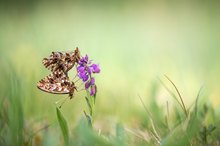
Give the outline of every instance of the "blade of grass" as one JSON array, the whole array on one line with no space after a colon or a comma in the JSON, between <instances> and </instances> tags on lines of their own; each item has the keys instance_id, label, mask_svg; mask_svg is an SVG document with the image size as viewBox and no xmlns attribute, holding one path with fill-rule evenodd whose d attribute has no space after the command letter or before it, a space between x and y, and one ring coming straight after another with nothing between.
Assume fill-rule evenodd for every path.
<instances>
[{"instance_id":1,"label":"blade of grass","mask_svg":"<svg viewBox=\"0 0 220 146\"><path fill-rule=\"evenodd\" d=\"M195 110L194 108L195 112L195 115L197 115L198 109L198 101L203 87L201 87L197 95L197 97L195 103Z\"/></svg>"},{"instance_id":2,"label":"blade of grass","mask_svg":"<svg viewBox=\"0 0 220 146\"><path fill-rule=\"evenodd\" d=\"M114 141L106 139L105 137L98 135L98 133L90 127L85 119L84 118L80 120L76 127L73 131L74 138L72 139L71 144L71 145L82 146L113 146L119 146L115 144Z\"/></svg>"},{"instance_id":3,"label":"blade of grass","mask_svg":"<svg viewBox=\"0 0 220 146\"><path fill-rule=\"evenodd\" d=\"M164 75L168 80L174 87L180 99L183 109L187 118L188 115L187 110L183 101L183 99L177 87L176 86L168 76Z\"/></svg>"},{"instance_id":4,"label":"blade of grass","mask_svg":"<svg viewBox=\"0 0 220 146\"><path fill-rule=\"evenodd\" d=\"M8 96L10 107L8 112L9 116L9 121L10 137L12 139L9 139L8 144L9 145L22 145L22 144L24 141L23 132L24 120L23 109L21 100L23 96L22 91L22 81L13 69L13 67L11 67L13 71L10 73L9 74L10 83L11 87L8 88L11 88L11 92L9 92Z\"/></svg>"},{"instance_id":5,"label":"blade of grass","mask_svg":"<svg viewBox=\"0 0 220 146\"><path fill-rule=\"evenodd\" d=\"M138 95L141 102L145 110L149 116L150 117L150 121L152 126L153 131L151 131L153 136L154 136L154 137L158 144L160 144L161 139L157 131L156 131L154 123L153 118L151 114L144 103L141 97L139 96L141 95Z\"/></svg>"},{"instance_id":6,"label":"blade of grass","mask_svg":"<svg viewBox=\"0 0 220 146\"><path fill-rule=\"evenodd\" d=\"M69 146L69 135L68 126L66 121L59 109L59 108L56 107L56 110L57 116L61 130L64 138L65 146Z\"/></svg>"},{"instance_id":7,"label":"blade of grass","mask_svg":"<svg viewBox=\"0 0 220 146\"><path fill-rule=\"evenodd\" d=\"M168 130L170 131L169 122L169 116L170 118L169 114L170 116L169 111L169 104L167 100L166 105L167 115L165 117L166 122Z\"/></svg>"},{"instance_id":8,"label":"blade of grass","mask_svg":"<svg viewBox=\"0 0 220 146\"><path fill-rule=\"evenodd\" d=\"M161 79L158 78L158 79L163 86L166 90L177 102L180 106L182 109L183 107L181 103L180 103L175 94L171 91L170 90Z\"/></svg>"}]
</instances>

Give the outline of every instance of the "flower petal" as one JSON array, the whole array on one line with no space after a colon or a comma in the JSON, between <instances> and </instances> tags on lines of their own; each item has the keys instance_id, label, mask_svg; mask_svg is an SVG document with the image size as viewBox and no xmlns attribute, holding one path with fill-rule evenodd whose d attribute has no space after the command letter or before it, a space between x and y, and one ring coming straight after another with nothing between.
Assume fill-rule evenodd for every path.
<instances>
[{"instance_id":1,"label":"flower petal","mask_svg":"<svg viewBox=\"0 0 220 146\"><path fill-rule=\"evenodd\" d=\"M91 66L93 73L99 73L100 72L100 68L98 64L92 64Z\"/></svg>"},{"instance_id":2,"label":"flower petal","mask_svg":"<svg viewBox=\"0 0 220 146\"><path fill-rule=\"evenodd\" d=\"M88 81L85 83L85 88L88 89L90 87L91 83L92 82Z\"/></svg>"},{"instance_id":3,"label":"flower petal","mask_svg":"<svg viewBox=\"0 0 220 146\"><path fill-rule=\"evenodd\" d=\"M89 75L90 73L90 76L93 71L93 69L89 67L86 68Z\"/></svg>"},{"instance_id":4,"label":"flower petal","mask_svg":"<svg viewBox=\"0 0 220 146\"><path fill-rule=\"evenodd\" d=\"M88 75L84 75L82 79L83 79L83 82L87 81L89 77Z\"/></svg>"},{"instance_id":5,"label":"flower petal","mask_svg":"<svg viewBox=\"0 0 220 146\"><path fill-rule=\"evenodd\" d=\"M91 81L91 85L95 85L95 81L94 77L92 77L90 83Z\"/></svg>"},{"instance_id":6,"label":"flower petal","mask_svg":"<svg viewBox=\"0 0 220 146\"><path fill-rule=\"evenodd\" d=\"M80 72L78 73L79 79L80 77L83 81L83 82L87 81L89 77L87 73L85 72Z\"/></svg>"},{"instance_id":7,"label":"flower petal","mask_svg":"<svg viewBox=\"0 0 220 146\"><path fill-rule=\"evenodd\" d=\"M88 61L88 55L86 54L85 59L84 57L86 64Z\"/></svg>"},{"instance_id":8,"label":"flower petal","mask_svg":"<svg viewBox=\"0 0 220 146\"><path fill-rule=\"evenodd\" d=\"M93 96L94 96L96 92L96 88L93 84L93 86L91 86L90 95Z\"/></svg>"},{"instance_id":9,"label":"flower petal","mask_svg":"<svg viewBox=\"0 0 220 146\"><path fill-rule=\"evenodd\" d=\"M78 68L77 66L77 71L80 72L81 72L85 71L85 67L83 66L79 66Z\"/></svg>"}]
</instances>

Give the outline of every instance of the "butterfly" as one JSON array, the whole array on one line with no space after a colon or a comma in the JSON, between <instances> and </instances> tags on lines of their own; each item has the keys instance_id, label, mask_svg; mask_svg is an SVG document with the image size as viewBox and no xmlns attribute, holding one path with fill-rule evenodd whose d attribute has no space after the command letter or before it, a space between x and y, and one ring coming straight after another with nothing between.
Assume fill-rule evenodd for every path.
<instances>
[{"instance_id":1,"label":"butterfly","mask_svg":"<svg viewBox=\"0 0 220 146\"><path fill-rule=\"evenodd\" d=\"M44 78L40 80L37 84L37 87L41 90L45 92L46 92L54 94L69 94L70 99L74 98L73 97L74 92L77 91L77 87L75 86L74 82L70 81L68 76L62 71L55 71L53 72Z\"/></svg>"},{"instance_id":2,"label":"butterfly","mask_svg":"<svg viewBox=\"0 0 220 146\"><path fill-rule=\"evenodd\" d=\"M44 66L50 70L51 70L51 74L42 79L37 83L37 87L42 91L54 94L69 94L70 99L74 98L73 97L74 92L77 91L77 88L74 82L69 80L68 73L68 72L75 64L79 62L80 58L80 53L78 48L76 48L75 51L69 52L52 52L52 53L48 58L44 58L42 62Z\"/></svg>"},{"instance_id":3,"label":"butterfly","mask_svg":"<svg viewBox=\"0 0 220 146\"><path fill-rule=\"evenodd\" d=\"M80 59L80 53L77 47L75 50L76 51L68 52L52 52L52 53L49 57L45 58L44 58L42 62L44 66L50 70L52 72L59 71L63 71L66 75L67 73L75 64L76 62L77 64Z\"/></svg>"}]
</instances>

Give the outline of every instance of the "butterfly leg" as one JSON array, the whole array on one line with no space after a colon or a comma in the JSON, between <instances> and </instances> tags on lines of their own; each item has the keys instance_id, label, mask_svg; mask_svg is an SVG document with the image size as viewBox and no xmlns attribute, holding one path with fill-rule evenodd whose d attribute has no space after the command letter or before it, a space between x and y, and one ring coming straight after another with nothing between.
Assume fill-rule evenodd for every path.
<instances>
[{"instance_id":1,"label":"butterfly leg","mask_svg":"<svg viewBox=\"0 0 220 146\"><path fill-rule=\"evenodd\" d=\"M58 107L61 108L62 106L69 97L65 97L55 102L56 106L57 105L61 102L60 106Z\"/></svg>"},{"instance_id":2,"label":"butterfly leg","mask_svg":"<svg viewBox=\"0 0 220 146\"><path fill-rule=\"evenodd\" d=\"M73 77L72 82L75 78L76 80L77 74Z\"/></svg>"}]
</instances>

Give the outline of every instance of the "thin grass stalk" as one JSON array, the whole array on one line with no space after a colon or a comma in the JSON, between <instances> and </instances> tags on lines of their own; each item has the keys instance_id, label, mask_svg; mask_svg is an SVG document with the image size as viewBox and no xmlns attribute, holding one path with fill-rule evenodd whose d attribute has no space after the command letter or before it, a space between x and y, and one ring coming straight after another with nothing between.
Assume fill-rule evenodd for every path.
<instances>
[{"instance_id":1,"label":"thin grass stalk","mask_svg":"<svg viewBox=\"0 0 220 146\"><path fill-rule=\"evenodd\" d=\"M186 108L181 95L179 91L176 86L168 76L164 75L170 82L174 87L179 97L183 107L184 112L187 118L188 114Z\"/></svg>"}]
</instances>

